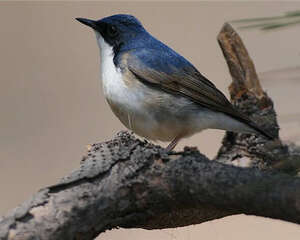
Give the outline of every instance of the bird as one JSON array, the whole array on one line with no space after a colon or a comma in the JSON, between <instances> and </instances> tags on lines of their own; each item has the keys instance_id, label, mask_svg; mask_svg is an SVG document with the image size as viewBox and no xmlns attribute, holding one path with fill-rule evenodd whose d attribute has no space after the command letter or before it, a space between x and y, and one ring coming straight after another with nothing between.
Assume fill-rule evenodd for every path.
<instances>
[{"instance_id":1,"label":"bird","mask_svg":"<svg viewBox=\"0 0 300 240\"><path fill-rule=\"evenodd\" d=\"M206 129L219 129L227 131L262 135L268 139L275 139L274 135L263 129L248 117L236 109L216 86L197 70L189 61L174 50L150 34L136 17L126 14L117 14L97 20L93 20L85 18L75 18L81 23L88 26L94 30L100 53L100 63L103 92L107 102L113 112L123 124L137 135L153 141L169 142L166 151L172 151L180 140L191 136Z\"/></svg>"}]
</instances>

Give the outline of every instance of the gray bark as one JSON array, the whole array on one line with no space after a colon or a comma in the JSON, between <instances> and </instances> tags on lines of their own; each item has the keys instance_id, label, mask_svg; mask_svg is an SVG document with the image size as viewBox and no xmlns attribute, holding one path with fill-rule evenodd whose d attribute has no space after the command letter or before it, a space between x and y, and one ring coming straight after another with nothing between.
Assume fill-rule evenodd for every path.
<instances>
[{"instance_id":1,"label":"gray bark","mask_svg":"<svg viewBox=\"0 0 300 240\"><path fill-rule=\"evenodd\" d=\"M245 134L226 133L222 146L214 160L210 160L196 149L187 147L181 152L173 152L169 154L161 147L137 139L129 132L121 132L111 141L93 144L81 162L80 168L62 179L60 183L42 189L30 199L0 219L0 239L28 240L39 239L92 239L106 230L118 227L156 229L184 226L200 223L230 215L243 213L279 219L300 224L300 178L294 176L298 171L300 151L298 147L285 145L280 140L270 141L263 138ZM219 34L218 39L233 78L233 82L230 88L231 97L235 105L271 131L278 132L278 127L272 101L261 88L252 62L238 35L227 23Z\"/></svg>"}]
</instances>

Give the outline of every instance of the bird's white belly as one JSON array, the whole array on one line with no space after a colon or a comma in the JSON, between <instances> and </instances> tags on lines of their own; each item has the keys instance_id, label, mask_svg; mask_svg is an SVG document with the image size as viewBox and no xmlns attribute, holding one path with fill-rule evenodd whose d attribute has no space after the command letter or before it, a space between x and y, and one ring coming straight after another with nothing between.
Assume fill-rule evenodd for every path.
<instances>
[{"instance_id":1,"label":"bird's white belly","mask_svg":"<svg viewBox=\"0 0 300 240\"><path fill-rule=\"evenodd\" d=\"M142 87L134 89L125 85L121 78L115 78L116 82L119 81L118 86L112 86L109 84L103 84L105 96L113 112L126 127L134 132L138 135L153 140L170 141L182 132L185 125L185 123L177 119L171 114L163 111L159 114L161 118L157 118L158 113L161 106L153 104L149 104L149 94L144 91L148 91Z\"/></svg>"},{"instance_id":2,"label":"bird's white belly","mask_svg":"<svg viewBox=\"0 0 300 240\"><path fill-rule=\"evenodd\" d=\"M147 95L148 97L147 89L139 83L140 84L127 85L122 76L120 70L108 72L104 70L102 74L103 89L105 97L111 108L114 113L119 119L126 127L134 132L139 135L153 140L163 140L168 141L173 138L173 133L169 125L166 129L162 125L164 124L158 122L153 114L151 108L147 107ZM161 131L157 128L163 128L166 130Z\"/></svg>"}]
</instances>

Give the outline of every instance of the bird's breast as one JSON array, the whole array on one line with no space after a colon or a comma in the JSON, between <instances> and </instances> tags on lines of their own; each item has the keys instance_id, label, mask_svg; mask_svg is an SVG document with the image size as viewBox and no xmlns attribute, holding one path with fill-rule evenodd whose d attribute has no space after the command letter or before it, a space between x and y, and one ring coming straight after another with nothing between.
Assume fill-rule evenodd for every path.
<instances>
[{"instance_id":1,"label":"bird's breast","mask_svg":"<svg viewBox=\"0 0 300 240\"><path fill-rule=\"evenodd\" d=\"M105 56L101 63L101 75L104 95L113 112L126 127L142 136L146 135L143 132L147 125L150 126L151 124L151 117L144 107L145 97L145 89L142 85L133 75L130 71L124 68L120 69L114 65L112 56Z\"/></svg>"},{"instance_id":2,"label":"bird's breast","mask_svg":"<svg viewBox=\"0 0 300 240\"><path fill-rule=\"evenodd\" d=\"M141 106L141 101L143 101L143 94L138 88L138 84L136 79L131 79L130 74L125 71L118 68L113 64L113 65L104 64L102 67L102 76L103 90L105 97L109 103L109 104L122 109L125 111L138 111Z\"/></svg>"}]
</instances>

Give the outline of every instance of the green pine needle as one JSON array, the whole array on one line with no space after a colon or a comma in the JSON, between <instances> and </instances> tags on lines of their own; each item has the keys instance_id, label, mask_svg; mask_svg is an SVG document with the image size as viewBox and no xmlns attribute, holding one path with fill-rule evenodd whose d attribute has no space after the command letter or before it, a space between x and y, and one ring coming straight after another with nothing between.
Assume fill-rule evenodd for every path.
<instances>
[{"instance_id":1,"label":"green pine needle","mask_svg":"<svg viewBox=\"0 0 300 240\"><path fill-rule=\"evenodd\" d=\"M285 13L284 15L278 16L269 17L251 18L240 19L231 21L233 23L240 25L238 28L241 29L254 29L256 28L262 30L271 30L286 27L293 25L299 24L300 22L300 10L296 10L294 11L290 11Z\"/></svg>"}]
</instances>

